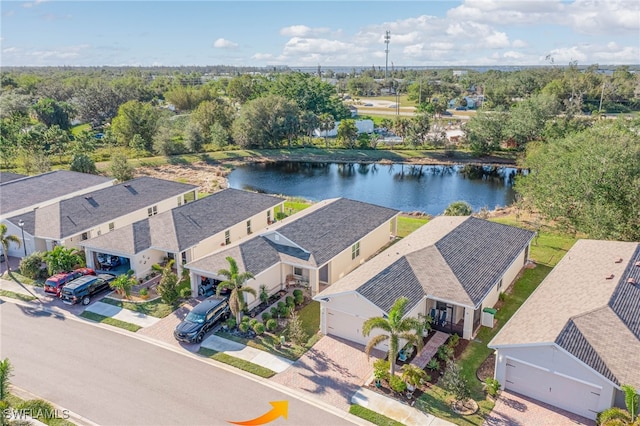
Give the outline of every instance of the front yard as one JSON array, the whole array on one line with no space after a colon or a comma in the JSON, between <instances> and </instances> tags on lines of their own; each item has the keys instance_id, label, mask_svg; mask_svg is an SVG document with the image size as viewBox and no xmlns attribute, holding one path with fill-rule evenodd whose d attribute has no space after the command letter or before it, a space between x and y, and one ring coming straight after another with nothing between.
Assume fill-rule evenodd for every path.
<instances>
[{"instance_id":1,"label":"front yard","mask_svg":"<svg viewBox=\"0 0 640 426\"><path fill-rule=\"evenodd\" d=\"M158 318L163 318L167 316L179 307L164 303L160 298L151 301L139 303L136 303L119 300L114 299L110 297L104 297L101 301L105 303L151 316Z\"/></svg>"}]
</instances>

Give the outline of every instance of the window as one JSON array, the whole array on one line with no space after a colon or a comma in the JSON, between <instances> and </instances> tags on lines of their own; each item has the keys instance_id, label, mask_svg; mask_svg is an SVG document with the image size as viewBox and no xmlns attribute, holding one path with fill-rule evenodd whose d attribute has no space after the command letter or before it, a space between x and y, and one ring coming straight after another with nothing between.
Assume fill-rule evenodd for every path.
<instances>
[{"instance_id":1,"label":"window","mask_svg":"<svg viewBox=\"0 0 640 426\"><path fill-rule=\"evenodd\" d=\"M113 231L115 227L114 222L110 222L112 223L109 223L108 227L109 231Z\"/></svg>"},{"instance_id":2,"label":"window","mask_svg":"<svg viewBox=\"0 0 640 426\"><path fill-rule=\"evenodd\" d=\"M271 212L269 209L267 212L267 223L270 224L272 223L271 216Z\"/></svg>"},{"instance_id":3,"label":"window","mask_svg":"<svg viewBox=\"0 0 640 426\"><path fill-rule=\"evenodd\" d=\"M298 277L302 277L303 275L303 273L302 268L296 267L294 267L294 275Z\"/></svg>"},{"instance_id":4,"label":"window","mask_svg":"<svg viewBox=\"0 0 640 426\"><path fill-rule=\"evenodd\" d=\"M501 279L498 284L497 287L497 291L501 291L500 290L502 286L502 282L503 280Z\"/></svg>"},{"instance_id":5,"label":"window","mask_svg":"<svg viewBox=\"0 0 640 426\"><path fill-rule=\"evenodd\" d=\"M186 251L181 253L181 258L182 264L186 264L187 262L187 253Z\"/></svg>"},{"instance_id":6,"label":"window","mask_svg":"<svg viewBox=\"0 0 640 426\"><path fill-rule=\"evenodd\" d=\"M248 220L246 223L247 229L247 233L248 235L252 233L251 224L251 220Z\"/></svg>"},{"instance_id":7,"label":"window","mask_svg":"<svg viewBox=\"0 0 640 426\"><path fill-rule=\"evenodd\" d=\"M88 239L89 237L89 232L85 232L81 234L81 240L83 241Z\"/></svg>"},{"instance_id":8,"label":"window","mask_svg":"<svg viewBox=\"0 0 640 426\"><path fill-rule=\"evenodd\" d=\"M352 247L352 259L353 259L357 258L360 254L360 242L356 242Z\"/></svg>"},{"instance_id":9,"label":"window","mask_svg":"<svg viewBox=\"0 0 640 426\"><path fill-rule=\"evenodd\" d=\"M157 215L158 211L157 210L157 206L153 206L148 208L148 217L153 217L151 216Z\"/></svg>"},{"instance_id":10,"label":"window","mask_svg":"<svg viewBox=\"0 0 640 426\"><path fill-rule=\"evenodd\" d=\"M230 232L231 231L227 230L225 232L225 244L227 245L231 243L231 239Z\"/></svg>"},{"instance_id":11,"label":"window","mask_svg":"<svg viewBox=\"0 0 640 426\"><path fill-rule=\"evenodd\" d=\"M177 198L177 206L181 206L182 202L182 197L180 196L178 197Z\"/></svg>"}]
</instances>

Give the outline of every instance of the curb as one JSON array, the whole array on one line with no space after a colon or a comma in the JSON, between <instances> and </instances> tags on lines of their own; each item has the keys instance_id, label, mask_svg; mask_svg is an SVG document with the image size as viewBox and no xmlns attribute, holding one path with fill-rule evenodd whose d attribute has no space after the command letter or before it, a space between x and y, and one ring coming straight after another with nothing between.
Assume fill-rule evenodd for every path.
<instances>
[{"instance_id":1,"label":"curb","mask_svg":"<svg viewBox=\"0 0 640 426\"><path fill-rule=\"evenodd\" d=\"M18 387L14 385L11 385L11 393L20 398L24 400L38 399L45 400L53 406L58 412L62 412L68 416L67 420L72 422L79 426L99 426L98 424L84 417L53 402L45 399L28 391Z\"/></svg>"}]
</instances>

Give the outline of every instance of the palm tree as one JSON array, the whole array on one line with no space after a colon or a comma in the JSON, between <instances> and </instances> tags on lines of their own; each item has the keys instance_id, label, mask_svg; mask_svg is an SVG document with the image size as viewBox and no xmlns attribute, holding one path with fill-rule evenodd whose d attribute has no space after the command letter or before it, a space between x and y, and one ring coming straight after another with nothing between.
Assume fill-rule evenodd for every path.
<instances>
[{"instance_id":1,"label":"palm tree","mask_svg":"<svg viewBox=\"0 0 640 426\"><path fill-rule=\"evenodd\" d=\"M640 400L640 396L632 385L621 385L621 389L625 394L625 400L626 410L617 407L613 407L598 413L596 420L598 425L603 426L623 426L627 425L634 426L640 426L640 416L638 412Z\"/></svg>"},{"instance_id":2,"label":"palm tree","mask_svg":"<svg viewBox=\"0 0 640 426\"><path fill-rule=\"evenodd\" d=\"M246 304L244 293L248 293L256 297L257 293L255 289L244 285L248 280L254 278L253 274L250 272L239 273L237 263L235 259L229 256L225 258L229 264L229 269L222 269L218 271L218 275L223 275L226 279L217 286L217 295L219 296L224 288L231 290L229 297L229 306L236 319L237 324L240 324L241 319L240 315Z\"/></svg>"},{"instance_id":3,"label":"palm tree","mask_svg":"<svg viewBox=\"0 0 640 426\"><path fill-rule=\"evenodd\" d=\"M2 250L6 258L7 268L7 272L10 272L10 267L8 255L9 247L9 243L15 243L19 248L21 245L21 241L17 236L13 235L7 235L8 227L4 224L0 224L0 243L2 247Z\"/></svg>"},{"instance_id":4,"label":"palm tree","mask_svg":"<svg viewBox=\"0 0 640 426\"><path fill-rule=\"evenodd\" d=\"M373 337L365 347L365 353L369 356L372 349L383 341L390 339L388 359L390 364L390 374L392 378L395 373L395 361L398 351L399 339L405 339L411 344L417 346L419 352L422 348L423 342L423 322L416 318L403 318L405 309L409 300L405 297L400 297L394 303L387 317L374 317L365 321L363 327L363 335L367 338L373 329L381 329L386 333Z\"/></svg>"},{"instance_id":5,"label":"palm tree","mask_svg":"<svg viewBox=\"0 0 640 426\"><path fill-rule=\"evenodd\" d=\"M324 132L325 145L328 149L328 144L327 133L331 130L335 128L335 119L330 113L324 113L319 116L319 128L321 132Z\"/></svg>"}]
</instances>

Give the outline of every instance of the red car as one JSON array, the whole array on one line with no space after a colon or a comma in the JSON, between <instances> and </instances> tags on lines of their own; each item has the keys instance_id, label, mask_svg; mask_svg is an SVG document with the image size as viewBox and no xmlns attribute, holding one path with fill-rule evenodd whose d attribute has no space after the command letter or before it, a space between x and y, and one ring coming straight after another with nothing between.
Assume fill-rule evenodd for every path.
<instances>
[{"instance_id":1,"label":"red car","mask_svg":"<svg viewBox=\"0 0 640 426\"><path fill-rule=\"evenodd\" d=\"M96 275L95 270L88 268L80 268L70 272L59 273L52 276L48 278L45 282L44 287L44 291L48 293L54 294L59 297L62 287L67 283L79 277L87 275Z\"/></svg>"}]
</instances>

